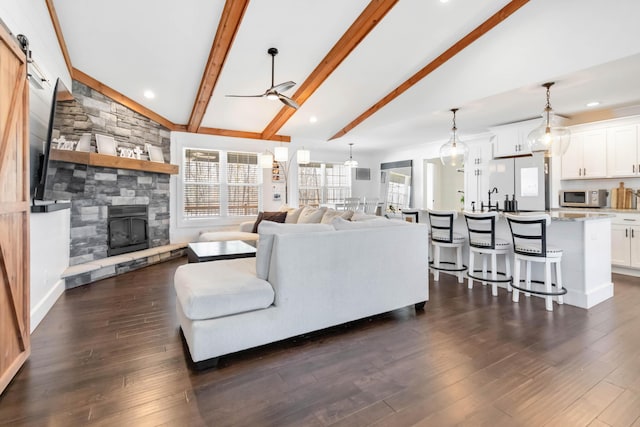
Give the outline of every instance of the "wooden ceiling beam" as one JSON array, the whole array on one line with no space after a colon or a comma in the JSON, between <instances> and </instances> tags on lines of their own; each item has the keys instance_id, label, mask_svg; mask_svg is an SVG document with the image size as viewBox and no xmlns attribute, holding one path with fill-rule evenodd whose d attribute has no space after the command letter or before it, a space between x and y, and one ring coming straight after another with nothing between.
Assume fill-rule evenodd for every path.
<instances>
[{"instance_id":1,"label":"wooden ceiling beam","mask_svg":"<svg viewBox=\"0 0 640 427\"><path fill-rule=\"evenodd\" d=\"M167 119L110 87L104 84L83 72L73 67L72 72L72 78L87 86L108 97L130 109L154 121L171 130L176 130L177 126L172 122Z\"/></svg>"},{"instance_id":2,"label":"wooden ceiling beam","mask_svg":"<svg viewBox=\"0 0 640 427\"><path fill-rule=\"evenodd\" d=\"M343 136L370 117L385 106L417 83L449 60L476 40L488 32L522 7L530 1L528 0L513 0L508 4L489 18L416 73L347 125L330 138L330 140L336 139Z\"/></svg>"},{"instance_id":3,"label":"wooden ceiling beam","mask_svg":"<svg viewBox=\"0 0 640 427\"><path fill-rule=\"evenodd\" d=\"M394 6L399 0L372 0L359 16L333 47L295 93L292 98L301 106L306 101L357 46ZM263 139L269 139L292 117L296 110L289 107L283 107L262 132Z\"/></svg>"},{"instance_id":4,"label":"wooden ceiling beam","mask_svg":"<svg viewBox=\"0 0 640 427\"><path fill-rule=\"evenodd\" d=\"M188 132L197 132L200 126L228 54L241 22L249 2L249 0L226 0L225 4L207 62L196 98L187 127Z\"/></svg>"},{"instance_id":5,"label":"wooden ceiling beam","mask_svg":"<svg viewBox=\"0 0 640 427\"><path fill-rule=\"evenodd\" d=\"M291 140L291 136L277 135L273 135L269 138L264 138L262 134L257 132L252 132L232 130L214 128L200 127L197 133L202 134L221 136L262 140L266 140L289 143Z\"/></svg>"},{"instance_id":6,"label":"wooden ceiling beam","mask_svg":"<svg viewBox=\"0 0 640 427\"><path fill-rule=\"evenodd\" d=\"M73 68L69 53L64 38L53 2L53 0L45 0L47 6L51 21L55 31L57 39L65 61L69 74L73 75Z\"/></svg>"}]
</instances>

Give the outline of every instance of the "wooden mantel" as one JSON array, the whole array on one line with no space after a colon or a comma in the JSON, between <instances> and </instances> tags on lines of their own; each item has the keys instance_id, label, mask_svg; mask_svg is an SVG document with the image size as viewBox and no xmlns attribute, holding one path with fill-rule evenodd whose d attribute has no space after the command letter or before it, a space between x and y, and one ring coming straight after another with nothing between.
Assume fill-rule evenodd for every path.
<instances>
[{"instance_id":1,"label":"wooden mantel","mask_svg":"<svg viewBox=\"0 0 640 427\"><path fill-rule=\"evenodd\" d=\"M179 169L178 165L169 164L121 157L90 152L85 152L65 150L51 149L50 156L50 160L62 161L72 163L82 164L120 169L125 169L174 175L178 173Z\"/></svg>"}]
</instances>

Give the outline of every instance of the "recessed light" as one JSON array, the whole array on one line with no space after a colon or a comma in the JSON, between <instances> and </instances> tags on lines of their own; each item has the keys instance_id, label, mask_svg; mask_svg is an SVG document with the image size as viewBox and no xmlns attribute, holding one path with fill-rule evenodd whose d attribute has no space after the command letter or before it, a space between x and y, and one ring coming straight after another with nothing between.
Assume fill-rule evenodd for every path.
<instances>
[{"instance_id":1,"label":"recessed light","mask_svg":"<svg viewBox=\"0 0 640 427\"><path fill-rule=\"evenodd\" d=\"M587 103L586 106L589 107L594 107L600 105L600 102L598 101L594 101Z\"/></svg>"},{"instance_id":2,"label":"recessed light","mask_svg":"<svg viewBox=\"0 0 640 427\"><path fill-rule=\"evenodd\" d=\"M155 98L155 95L153 91L149 90L145 90L143 95L144 95L145 98L151 99Z\"/></svg>"},{"instance_id":3,"label":"recessed light","mask_svg":"<svg viewBox=\"0 0 640 427\"><path fill-rule=\"evenodd\" d=\"M317 118L316 116L312 116L309 118L309 122L312 123L316 123L318 119Z\"/></svg>"},{"instance_id":4,"label":"recessed light","mask_svg":"<svg viewBox=\"0 0 640 427\"><path fill-rule=\"evenodd\" d=\"M440 0L441 3L446 3L450 0Z\"/></svg>"}]
</instances>

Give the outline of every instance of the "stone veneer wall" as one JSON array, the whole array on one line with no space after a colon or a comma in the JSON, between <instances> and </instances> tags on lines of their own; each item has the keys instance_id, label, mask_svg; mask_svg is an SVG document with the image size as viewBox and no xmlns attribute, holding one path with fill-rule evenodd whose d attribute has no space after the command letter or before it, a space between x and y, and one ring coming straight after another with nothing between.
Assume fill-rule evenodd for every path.
<instances>
[{"instance_id":1,"label":"stone veneer wall","mask_svg":"<svg viewBox=\"0 0 640 427\"><path fill-rule=\"evenodd\" d=\"M64 162L51 161L48 173L51 177L53 196L57 199L71 200L71 233L70 266L107 257L107 213L109 205L148 205L150 248L169 244L169 179L169 175L139 171L97 167ZM160 125L80 83L73 81L74 100L58 108L56 122L61 121L61 134L68 140L77 141L84 132L92 132L92 151L95 151L95 133L113 136L119 146L144 147L145 142L162 148L165 159L169 159L170 131Z\"/></svg>"}]
</instances>

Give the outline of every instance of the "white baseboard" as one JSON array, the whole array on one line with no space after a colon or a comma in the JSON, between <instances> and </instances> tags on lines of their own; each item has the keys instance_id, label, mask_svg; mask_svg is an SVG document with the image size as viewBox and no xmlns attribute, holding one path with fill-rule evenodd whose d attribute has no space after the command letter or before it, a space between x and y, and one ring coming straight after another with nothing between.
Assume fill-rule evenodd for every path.
<instances>
[{"instance_id":1,"label":"white baseboard","mask_svg":"<svg viewBox=\"0 0 640 427\"><path fill-rule=\"evenodd\" d=\"M65 284L64 280L58 280L48 293L35 305L31 311L30 324L30 332L31 334L53 306L59 297L62 295L65 290Z\"/></svg>"}]
</instances>

